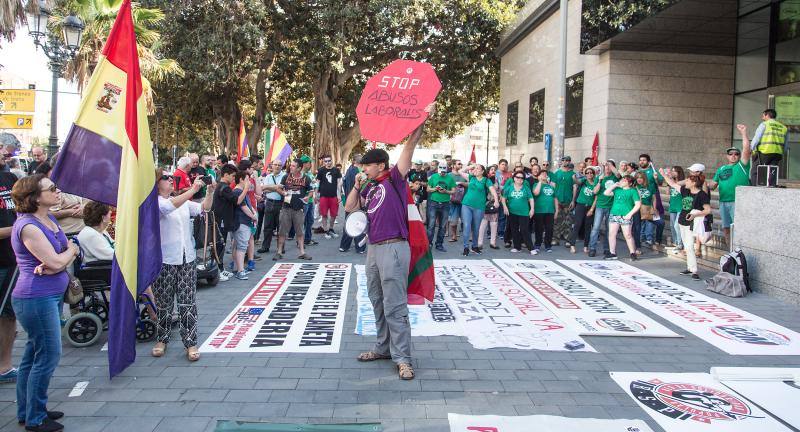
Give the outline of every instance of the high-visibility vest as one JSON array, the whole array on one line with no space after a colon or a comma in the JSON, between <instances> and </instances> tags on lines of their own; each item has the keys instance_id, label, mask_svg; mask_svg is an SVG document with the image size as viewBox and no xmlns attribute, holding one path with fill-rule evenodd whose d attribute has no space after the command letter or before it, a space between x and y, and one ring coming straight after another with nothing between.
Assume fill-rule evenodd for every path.
<instances>
[{"instance_id":1,"label":"high-visibility vest","mask_svg":"<svg viewBox=\"0 0 800 432\"><path fill-rule=\"evenodd\" d=\"M784 150L787 127L781 123L773 119L769 119L764 122L765 128L756 150L758 153L765 154L783 154Z\"/></svg>"}]
</instances>

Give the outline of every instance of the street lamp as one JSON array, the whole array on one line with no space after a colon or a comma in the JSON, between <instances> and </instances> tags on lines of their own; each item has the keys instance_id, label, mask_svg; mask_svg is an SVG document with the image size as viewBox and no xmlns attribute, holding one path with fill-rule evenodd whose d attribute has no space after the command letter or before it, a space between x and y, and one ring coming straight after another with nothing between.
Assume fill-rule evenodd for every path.
<instances>
[{"instance_id":1,"label":"street lamp","mask_svg":"<svg viewBox=\"0 0 800 432\"><path fill-rule=\"evenodd\" d=\"M486 112L487 129L486 150L486 166L488 167L490 164L489 159L490 137L490 125L493 117L496 113L496 111L491 110Z\"/></svg>"},{"instance_id":2,"label":"street lamp","mask_svg":"<svg viewBox=\"0 0 800 432\"><path fill-rule=\"evenodd\" d=\"M35 45L42 48L44 53L50 61L49 66L52 73L52 82L50 134L48 145L48 157L52 157L58 150L57 121L58 87L58 80L62 75L64 67L68 61L74 58L79 48L84 25L80 18L74 15L69 15L61 22L62 32L60 36L49 32L47 26L53 12L47 6L45 0L38 0L38 11L26 13L29 27L29 34L34 40Z\"/></svg>"}]
</instances>

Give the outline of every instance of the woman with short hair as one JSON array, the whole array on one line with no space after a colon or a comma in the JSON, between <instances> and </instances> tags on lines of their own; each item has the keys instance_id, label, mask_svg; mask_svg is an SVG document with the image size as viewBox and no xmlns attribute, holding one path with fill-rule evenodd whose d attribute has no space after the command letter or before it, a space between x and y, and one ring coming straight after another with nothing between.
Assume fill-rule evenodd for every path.
<instances>
[{"instance_id":1,"label":"woman with short hair","mask_svg":"<svg viewBox=\"0 0 800 432\"><path fill-rule=\"evenodd\" d=\"M90 201L84 206L83 213L83 219L86 226L81 230L77 237L81 249L83 253L83 263L89 263L99 261L112 261L114 254L114 242L106 230L111 222L111 209L108 205L98 202Z\"/></svg>"},{"instance_id":2,"label":"woman with short hair","mask_svg":"<svg viewBox=\"0 0 800 432\"><path fill-rule=\"evenodd\" d=\"M62 302L69 280L66 269L80 252L78 246L68 241L56 218L49 214L49 209L61 201L60 192L53 182L41 173L18 180L13 187L11 195L19 216L12 227L11 240L18 264L19 276L12 294L12 304L18 320L28 335L24 353L18 369L17 388L17 417L28 431L62 431L64 426L54 420L63 417L63 413L46 410L49 382L61 356L61 336L60 313Z\"/></svg>"}]
</instances>

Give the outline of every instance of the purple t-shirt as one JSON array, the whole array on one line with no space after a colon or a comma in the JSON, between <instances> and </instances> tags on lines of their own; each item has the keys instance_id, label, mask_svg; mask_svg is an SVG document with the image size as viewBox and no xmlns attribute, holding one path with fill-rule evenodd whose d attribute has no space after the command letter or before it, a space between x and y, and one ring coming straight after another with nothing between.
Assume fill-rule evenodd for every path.
<instances>
[{"instance_id":1,"label":"purple t-shirt","mask_svg":"<svg viewBox=\"0 0 800 432\"><path fill-rule=\"evenodd\" d=\"M19 272L19 276L12 294L13 298L33 298L46 297L59 294L63 295L66 290L69 280L69 276L65 270L53 275L34 275L34 269L42 263L29 251L20 238L22 229L29 224L36 225L45 235L57 253L62 253L67 249L68 240L60 226L58 233L54 233L31 214L21 214L15 222L12 229L11 242L16 256ZM50 219L58 226L56 219L50 214Z\"/></svg>"},{"instance_id":2,"label":"purple t-shirt","mask_svg":"<svg viewBox=\"0 0 800 432\"><path fill-rule=\"evenodd\" d=\"M369 225L368 235L370 244L374 244L383 241L395 238L408 239L409 234L408 230L407 201L407 182L396 167L390 170L389 176L380 182L371 182L361 190L361 197L365 200Z\"/></svg>"}]
</instances>

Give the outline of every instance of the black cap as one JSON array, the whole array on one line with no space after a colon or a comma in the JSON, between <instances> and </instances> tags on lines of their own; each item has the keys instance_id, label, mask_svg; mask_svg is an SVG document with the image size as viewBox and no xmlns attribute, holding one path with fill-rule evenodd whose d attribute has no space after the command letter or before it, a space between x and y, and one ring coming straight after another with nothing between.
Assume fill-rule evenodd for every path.
<instances>
[{"instance_id":1,"label":"black cap","mask_svg":"<svg viewBox=\"0 0 800 432\"><path fill-rule=\"evenodd\" d=\"M367 151L361 159L360 164L386 163L388 165L390 158L388 152L382 149L374 149Z\"/></svg>"},{"instance_id":2,"label":"black cap","mask_svg":"<svg viewBox=\"0 0 800 432\"><path fill-rule=\"evenodd\" d=\"M239 162L237 167L240 171L244 171L252 167L252 163L250 160L244 159Z\"/></svg>"}]
</instances>

